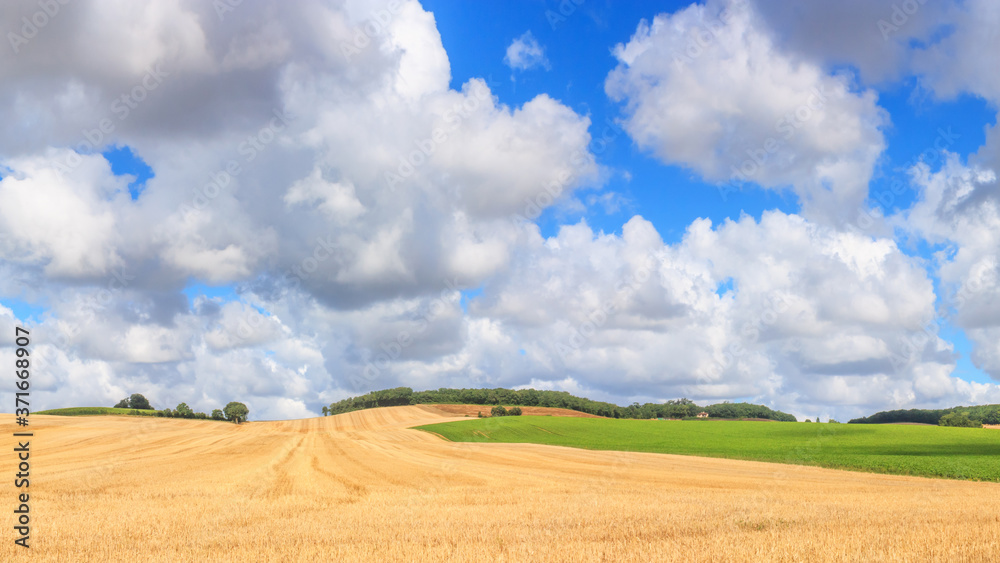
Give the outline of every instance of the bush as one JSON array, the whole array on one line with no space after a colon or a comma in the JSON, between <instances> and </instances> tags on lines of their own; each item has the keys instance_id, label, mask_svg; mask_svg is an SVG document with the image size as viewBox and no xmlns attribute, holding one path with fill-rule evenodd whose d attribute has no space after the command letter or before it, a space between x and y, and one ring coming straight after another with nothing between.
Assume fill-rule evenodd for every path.
<instances>
[{"instance_id":1,"label":"bush","mask_svg":"<svg viewBox=\"0 0 1000 563\"><path fill-rule=\"evenodd\" d=\"M225 419L224 412L220 409L214 409L211 414L211 418L214 420L218 420L220 421Z\"/></svg>"},{"instance_id":2,"label":"bush","mask_svg":"<svg viewBox=\"0 0 1000 563\"><path fill-rule=\"evenodd\" d=\"M491 410L491 416L496 417L508 416L508 412L503 406L499 406L494 406Z\"/></svg>"},{"instance_id":3,"label":"bush","mask_svg":"<svg viewBox=\"0 0 1000 563\"><path fill-rule=\"evenodd\" d=\"M507 415L510 416L521 416L522 414L522 409L519 407L515 406L513 407L507 411Z\"/></svg>"},{"instance_id":4,"label":"bush","mask_svg":"<svg viewBox=\"0 0 1000 563\"><path fill-rule=\"evenodd\" d=\"M975 428L983 426L981 422L971 419L963 413L952 413L942 416L938 423L940 426L963 427L973 427Z\"/></svg>"}]
</instances>

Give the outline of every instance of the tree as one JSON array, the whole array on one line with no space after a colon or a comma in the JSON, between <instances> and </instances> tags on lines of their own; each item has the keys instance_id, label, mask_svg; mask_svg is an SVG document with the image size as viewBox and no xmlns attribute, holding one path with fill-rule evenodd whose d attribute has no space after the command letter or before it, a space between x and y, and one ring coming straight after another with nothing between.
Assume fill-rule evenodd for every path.
<instances>
[{"instance_id":1,"label":"tree","mask_svg":"<svg viewBox=\"0 0 1000 563\"><path fill-rule=\"evenodd\" d=\"M225 419L225 415L221 409L214 409L211 414L211 418L214 420L218 420L220 421Z\"/></svg>"},{"instance_id":2,"label":"tree","mask_svg":"<svg viewBox=\"0 0 1000 563\"><path fill-rule=\"evenodd\" d=\"M175 409L178 416L184 418L194 418L195 412L185 403L180 403Z\"/></svg>"},{"instance_id":3,"label":"tree","mask_svg":"<svg viewBox=\"0 0 1000 563\"><path fill-rule=\"evenodd\" d=\"M115 403L114 408L130 408L129 404L129 400L128 398L124 398L116 404Z\"/></svg>"},{"instance_id":4,"label":"tree","mask_svg":"<svg viewBox=\"0 0 1000 563\"><path fill-rule=\"evenodd\" d=\"M322 412L323 416L327 416L329 411L329 409L327 406L323 406L322 408Z\"/></svg>"},{"instance_id":5,"label":"tree","mask_svg":"<svg viewBox=\"0 0 1000 563\"><path fill-rule=\"evenodd\" d=\"M507 410L503 406L494 406L491 410L491 416L497 417L498 416L507 416L508 414Z\"/></svg>"},{"instance_id":6,"label":"tree","mask_svg":"<svg viewBox=\"0 0 1000 563\"><path fill-rule=\"evenodd\" d=\"M941 417L938 424L941 426L966 427L975 427L977 428L983 425L978 421L970 419L965 413L959 413L950 413Z\"/></svg>"},{"instance_id":7,"label":"tree","mask_svg":"<svg viewBox=\"0 0 1000 563\"><path fill-rule=\"evenodd\" d=\"M137 393L131 395L129 399L129 403L128 408L137 409L141 409L150 410L153 408L148 401L143 395Z\"/></svg>"},{"instance_id":8,"label":"tree","mask_svg":"<svg viewBox=\"0 0 1000 563\"><path fill-rule=\"evenodd\" d=\"M223 410L226 420L234 422L238 424L247 420L249 411L249 410L244 403L234 401L227 404Z\"/></svg>"},{"instance_id":9,"label":"tree","mask_svg":"<svg viewBox=\"0 0 1000 563\"><path fill-rule=\"evenodd\" d=\"M982 420L984 424L995 425L1000 424L1000 409L991 411L985 415Z\"/></svg>"}]
</instances>

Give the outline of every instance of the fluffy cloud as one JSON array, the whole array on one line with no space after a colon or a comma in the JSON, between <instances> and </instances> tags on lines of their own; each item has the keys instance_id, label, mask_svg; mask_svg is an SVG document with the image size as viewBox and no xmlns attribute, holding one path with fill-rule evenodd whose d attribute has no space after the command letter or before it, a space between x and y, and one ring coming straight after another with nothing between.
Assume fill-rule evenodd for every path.
<instances>
[{"instance_id":1,"label":"fluffy cloud","mask_svg":"<svg viewBox=\"0 0 1000 563\"><path fill-rule=\"evenodd\" d=\"M849 76L828 74L823 68L778 47L751 6L744 4L721 5L714 2L704 5L694 5L676 13L656 16L651 23L643 22L629 42L614 49L620 65L607 77L606 90L613 99L626 102L626 129L635 141L665 162L688 166L710 181L725 184L723 194L748 181L776 189L791 187L801 199L805 216L828 221L842 222L864 202L873 167L885 144L879 129L887 120L873 91L854 92Z\"/></svg>"},{"instance_id":2,"label":"fluffy cloud","mask_svg":"<svg viewBox=\"0 0 1000 563\"><path fill-rule=\"evenodd\" d=\"M48 276L88 277L103 275L121 264L118 216L129 198L126 182L113 176L106 160L99 156L80 156L65 150L50 150L37 156L16 158L6 162L3 177L0 181L0 230L7 234L0 249L0 257L10 262L39 265ZM59 167L59 160L72 153L79 162L73 174L64 173Z\"/></svg>"},{"instance_id":3,"label":"fluffy cloud","mask_svg":"<svg viewBox=\"0 0 1000 563\"><path fill-rule=\"evenodd\" d=\"M881 407L978 401L996 395L996 386L964 383L950 376L954 354L933 332L935 295L923 267L889 240L842 232L829 226L860 205L883 140L879 129L886 120L871 91L861 90L807 47L805 35L778 36L775 10L734 5L724 18L716 2L657 17L614 51L619 61L605 88L626 107L625 127L637 143L667 162L686 165L712 181L725 183L749 161L748 179L770 188L791 187L803 200L802 216L775 212L717 224L694 220L681 242L666 244L650 222L635 216L616 234L596 233L583 221L546 238L531 220L551 206L582 202L573 192L606 178L590 151L590 119L544 93L514 108L500 102L487 82L475 77L453 90L449 63L433 16L416 2L249 2L218 13L211 3L171 0L149 5L75 1L18 49L0 52L0 297L23 297L48 309L33 325L39 405L111 404L130 392L143 392L160 407L186 403L205 411L239 398L261 419L306 416L331 401L374 388L497 385L564 389L614 401L690 397L706 400L751 398L802 414L847 417ZM975 268L995 267L996 231L988 167L953 167L946 174L967 179L964 189L924 170L925 201L911 212L922 237L962 245L956 254L942 257L942 279L953 284ZM99 153L112 146L128 146L155 172L136 199ZM1000 364L987 300L959 310L983 366ZM527 33L512 44L506 60L515 71L546 64L542 47ZM237 288L237 295L189 298L182 290L192 282ZM16 21L38 9L27 0L0 8L1 21ZM878 76L896 63L893 56L861 70ZM0 327L25 322L0 306ZM587 198L588 205L618 205L614 200ZM0 360L10 352L10 342L0 342ZM843 60L858 55L844 43Z\"/></svg>"},{"instance_id":4,"label":"fluffy cloud","mask_svg":"<svg viewBox=\"0 0 1000 563\"><path fill-rule=\"evenodd\" d=\"M938 172L931 172L927 165L919 164L912 169L913 181L920 190L919 201L896 219L900 227L943 248L936 255L938 271L941 279L945 305L954 315L954 320L966 333L974 344L972 359L975 364L1000 381L1000 348L997 344L997 337L1000 333L1000 227L1000 188L995 171L963 164L956 155L950 153L944 166Z\"/></svg>"},{"instance_id":5,"label":"fluffy cloud","mask_svg":"<svg viewBox=\"0 0 1000 563\"><path fill-rule=\"evenodd\" d=\"M572 384L625 397L643 388L643 398L687 396L707 400L745 396L796 411L853 416L868 406L926 404L958 396L958 381L949 376L955 362L949 344L933 335L934 290L920 262L904 255L891 240L840 232L795 216L772 211L757 222L748 217L714 227L705 219L691 224L682 242L665 246L653 226L637 216L626 224L620 236L592 232L585 224L563 227L557 236L547 239L533 237L503 279L490 284L469 310L498 333L489 339L500 344L478 350L475 341L468 348L503 381L530 376L534 382L559 387L568 375Z\"/></svg>"},{"instance_id":6,"label":"fluffy cloud","mask_svg":"<svg viewBox=\"0 0 1000 563\"><path fill-rule=\"evenodd\" d=\"M519 37L513 40L507 49L504 59L504 63L513 70L520 70L522 71L537 67L550 68L550 64L545 55L543 48L531 32L532 31L528 31Z\"/></svg>"},{"instance_id":7,"label":"fluffy cloud","mask_svg":"<svg viewBox=\"0 0 1000 563\"><path fill-rule=\"evenodd\" d=\"M455 299L421 322L434 294L477 285L506 266L526 227L514 220L555 204L597 176L586 118L544 94L516 108L500 104L484 80L471 79L459 90L450 89L450 66L432 15L414 1L333 3L316 0L297 4L293 11L278 2L245 4L217 13L212 4L171 0L142 8L103 2L73 2L19 49L0 50L0 116L8 123L0 135L0 240L5 295L45 302L50 313L38 328L61 378L49 389L74 389L81 372L98 371L117 381L80 396L99 405L138 385L172 406L183 399L201 408L242 391L266 417L298 412L377 383L359 378L372 358L405 327L414 335L396 361L422 362L461 350L465 332ZM155 171L136 200L128 192L129 177L115 176L100 151L126 145ZM214 285L242 284L244 298L234 301L199 300L190 307L181 291L191 279ZM37 3L5 4L2 21L17 21L37 9Z\"/></svg>"}]
</instances>

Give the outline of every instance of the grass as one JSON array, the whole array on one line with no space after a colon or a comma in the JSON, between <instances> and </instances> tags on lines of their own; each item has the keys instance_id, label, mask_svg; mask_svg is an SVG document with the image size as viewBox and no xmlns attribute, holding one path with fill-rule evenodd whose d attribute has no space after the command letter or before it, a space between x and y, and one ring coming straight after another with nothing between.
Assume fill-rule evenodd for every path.
<instances>
[{"instance_id":1,"label":"grass","mask_svg":"<svg viewBox=\"0 0 1000 563\"><path fill-rule=\"evenodd\" d=\"M53 409L35 412L31 414L44 415L67 416L111 415L155 416L156 410L103 407L73 407L67 408Z\"/></svg>"},{"instance_id":2,"label":"grass","mask_svg":"<svg viewBox=\"0 0 1000 563\"><path fill-rule=\"evenodd\" d=\"M900 425L865 425L786 423L622 420L522 416L444 423L417 427L456 442L534 443L590 449L664 453L797 464L880 473L1000 482L1000 430Z\"/></svg>"}]
</instances>

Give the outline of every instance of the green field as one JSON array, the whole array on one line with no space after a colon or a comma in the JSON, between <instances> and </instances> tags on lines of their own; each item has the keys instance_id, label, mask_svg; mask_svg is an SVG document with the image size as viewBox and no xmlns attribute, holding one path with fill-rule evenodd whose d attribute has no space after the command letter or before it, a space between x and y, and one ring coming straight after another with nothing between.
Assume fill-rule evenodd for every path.
<instances>
[{"instance_id":1,"label":"green field","mask_svg":"<svg viewBox=\"0 0 1000 563\"><path fill-rule=\"evenodd\" d=\"M593 449L664 453L797 464L871 472L1000 482L1000 430L904 425L862 425L771 422L626 420L559 417L522 416L480 419L422 426L416 428L441 435L448 440L466 442L533 443Z\"/></svg>"},{"instance_id":2,"label":"green field","mask_svg":"<svg viewBox=\"0 0 1000 563\"><path fill-rule=\"evenodd\" d=\"M104 415L125 415L148 416L155 416L156 410L103 407L102 407L73 407L69 408L54 409L35 412L31 414L44 415L69 416Z\"/></svg>"}]
</instances>

